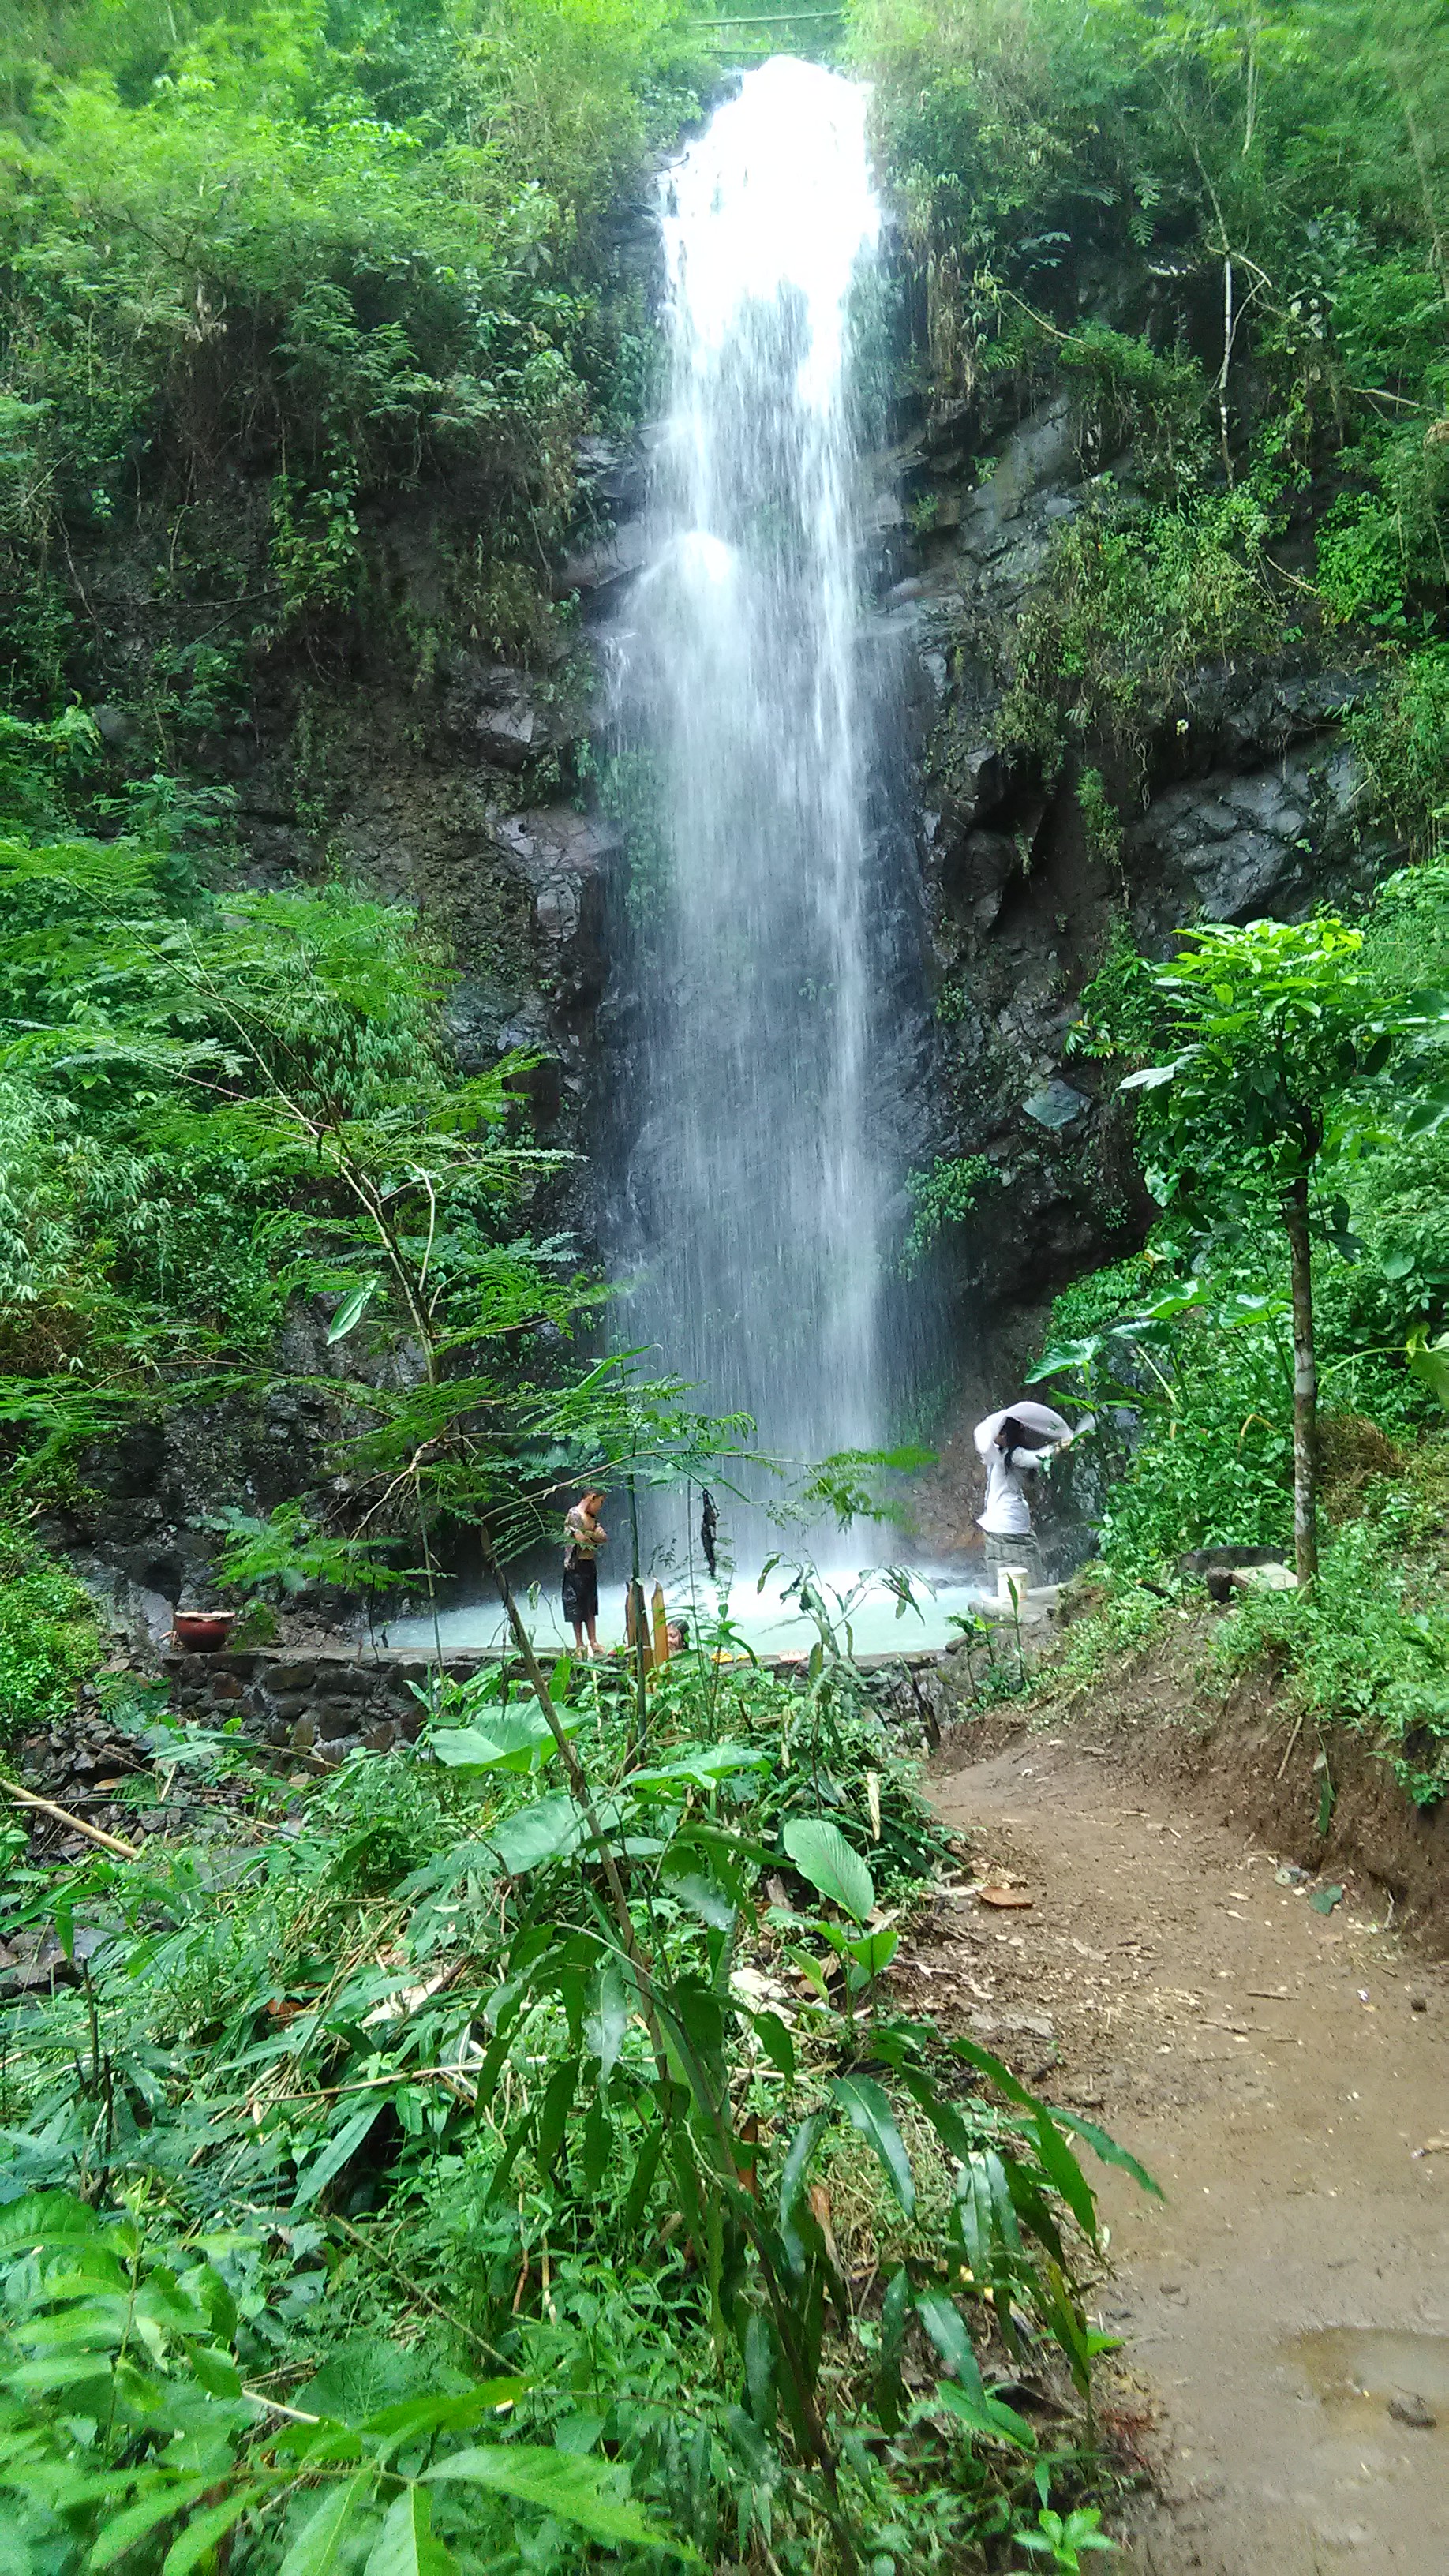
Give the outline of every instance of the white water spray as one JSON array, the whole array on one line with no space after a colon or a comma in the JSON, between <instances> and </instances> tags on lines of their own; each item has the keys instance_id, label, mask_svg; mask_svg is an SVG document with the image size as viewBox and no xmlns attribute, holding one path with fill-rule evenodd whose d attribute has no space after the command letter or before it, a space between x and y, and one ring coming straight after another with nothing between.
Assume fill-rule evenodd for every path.
<instances>
[{"instance_id":1,"label":"white water spray","mask_svg":"<svg viewBox=\"0 0 1449 2576\"><path fill-rule=\"evenodd\" d=\"M864 92L837 75L792 58L754 70L662 183L672 397L657 470L653 562L635 592L625 650L625 732L640 756L656 825L654 878L634 860L638 1043L642 1089L623 1182L616 1267L634 1282L622 1329L699 1388L709 1409L752 1413L764 1452L796 1463L881 1437L880 1250L886 1186L874 1112L871 1002L872 864L865 816L873 713L862 677L856 417L851 378L851 302L877 250L880 216L868 169Z\"/></svg>"}]
</instances>

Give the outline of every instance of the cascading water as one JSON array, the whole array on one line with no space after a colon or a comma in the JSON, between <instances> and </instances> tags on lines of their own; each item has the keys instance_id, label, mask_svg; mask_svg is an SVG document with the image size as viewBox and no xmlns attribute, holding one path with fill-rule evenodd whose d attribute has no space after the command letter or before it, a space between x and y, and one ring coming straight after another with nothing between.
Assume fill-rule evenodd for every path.
<instances>
[{"instance_id":1,"label":"cascading water","mask_svg":"<svg viewBox=\"0 0 1449 2576\"><path fill-rule=\"evenodd\" d=\"M874 714L862 648L856 399L852 379L852 303L876 253L880 218L869 171L862 90L797 58L753 70L662 182L672 400L657 458L651 564L635 589L622 646L621 734L649 807L651 832L635 830L630 900L640 1038L631 1055L641 1097L620 1106L628 1143L613 1261L630 1286L619 1324L661 1367L692 1381L709 1410L752 1414L764 1453L794 1463L879 1440L884 1406L879 1352L882 1230L888 1183L874 1095L880 1052L872 1031L872 862L866 815ZM765 1535L736 1514L735 1549L743 1562Z\"/></svg>"}]
</instances>

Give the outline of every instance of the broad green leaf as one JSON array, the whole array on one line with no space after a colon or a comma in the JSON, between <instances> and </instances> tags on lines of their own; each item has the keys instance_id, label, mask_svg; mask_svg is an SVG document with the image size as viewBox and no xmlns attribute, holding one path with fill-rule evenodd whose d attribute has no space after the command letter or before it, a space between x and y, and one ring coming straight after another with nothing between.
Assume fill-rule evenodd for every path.
<instances>
[{"instance_id":1,"label":"broad green leaf","mask_svg":"<svg viewBox=\"0 0 1449 2576\"><path fill-rule=\"evenodd\" d=\"M782 2228L788 2227L804 2188L806 2171L826 2124L826 2114L816 2111L806 2116L798 2125L792 2138L781 2174L778 2195L779 2218Z\"/></svg>"},{"instance_id":2,"label":"broad green leaf","mask_svg":"<svg viewBox=\"0 0 1449 2576\"><path fill-rule=\"evenodd\" d=\"M109 2566L115 2559L170 2518L184 2512L203 2495L214 2481L204 2477L175 2481L169 2480L104 2523L90 2553L89 2566L97 2572Z\"/></svg>"},{"instance_id":3,"label":"broad green leaf","mask_svg":"<svg viewBox=\"0 0 1449 2576\"><path fill-rule=\"evenodd\" d=\"M847 1941L846 1952L867 1979L879 1976L895 1956L900 1937L898 1927L888 1926L875 1932L862 1934Z\"/></svg>"},{"instance_id":4,"label":"broad green leaf","mask_svg":"<svg viewBox=\"0 0 1449 2576\"><path fill-rule=\"evenodd\" d=\"M979 2365L968 2330L957 2306L946 2292L938 2289L923 2289L915 2293L913 2304L920 2319L948 2371L954 2374L965 2388L981 2396L982 2386Z\"/></svg>"},{"instance_id":5,"label":"broad green leaf","mask_svg":"<svg viewBox=\"0 0 1449 2576\"><path fill-rule=\"evenodd\" d=\"M369 2468L327 2491L313 2512L308 2516L283 2558L276 2576L333 2576L358 2514L370 2495L375 2481L375 2469Z\"/></svg>"},{"instance_id":6,"label":"broad green leaf","mask_svg":"<svg viewBox=\"0 0 1449 2576\"><path fill-rule=\"evenodd\" d=\"M875 1905L875 1890L869 1869L835 1825L825 1817L789 1820L783 1831L784 1848L797 1868L818 1892L858 1922L863 1924Z\"/></svg>"},{"instance_id":7,"label":"broad green leaf","mask_svg":"<svg viewBox=\"0 0 1449 2576\"><path fill-rule=\"evenodd\" d=\"M663 1883L669 1895L711 1928L728 1931L734 1921L737 1908L711 1881L698 1873L673 1874L672 1870Z\"/></svg>"},{"instance_id":8,"label":"broad green leaf","mask_svg":"<svg viewBox=\"0 0 1449 2576\"><path fill-rule=\"evenodd\" d=\"M218 2350L197 2345L192 2351L192 2363L197 2379L209 2395L219 2398L233 2398L241 2395L243 2385L240 2373L229 2355Z\"/></svg>"},{"instance_id":9,"label":"broad green leaf","mask_svg":"<svg viewBox=\"0 0 1449 2576\"><path fill-rule=\"evenodd\" d=\"M580 2069L580 2059L571 2057L555 2068L545 2088L538 2114L534 2145L535 2160L543 2169L551 2167L563 2142L569 2115L573 2105Z\"/></svg>"},{"instance_id":10,"label":"broad green leaf","mask_svg":"<svg viewBox=\"0 0 1449 2576\"><path fill-rule=\"evenodd\" d=\"M751 2014L753 2029L763 2051L773 2065L790 2081L794 2081L796 2065L794 2045L788 2029L776 2012L765 2010Z\"/></svg>"},{"instance_id":11,"label":"broad green leaf","mask_svg":"<svg viewBox=\"0 0 1449 2576\"><path fill-rule=\"evenodd\" d=\"M601 2187L614 2141L613 2129L601 2100L597 2097L591 2102L585 2118L580 2156L580 2167L586 2190L596 2193Z\"/></svg>"},{"instance_id":12,"label":"broad green leaf","mask_svg":"<svg viewBox=\"0 0 1449 2576\"><path fill-rule=\"evenodd\" d=\"M907 2217L915 2212L915 2189L909 2159L887 2096L872 2078L856 2074L832 2079L830 2090L849 2120L875 2150Z\"/></svg>"},{"instance_id":13,"label":"broad green leaf","mask_svg":"<svg viewBox=\"0 0 1449 2576\"><path fill-rule=\"evenodd\" d=\"M572 1798L564 1793L557 1793L538 1800L511 1815L491 1829L488 1838L505 1872L512 1878L575 1851L587 1832L584 1821Z\"/></svg>"},{"instance_id":14,"label":"broad green leaf","mask_svg":"<svg viewBox=\"0 0 1449 2576\"><path fill-rule=\"evenodd\" d=\"M595 1996L595 2007L586 2024L587 2047L599 2060L598 2084L601 2091L606 2089L613 2073L628 2024L629 1994L617 1959L609 1955L601 1966Z\"/></svg>"},{"instance_id":15,"label":"broad green leaf","mask_svg":"<svg viewBox=\"0 0 1449 2576\"><path fill-rule=\"evenodd\" d=\"M555 2448L571 2456L585 2456L594 2450L604 2430L606 2418L595 2413L580 2411L557 2418L553 2427Z\"/></svg>"},{"instance_id":16,"label":"broad green leaf","mask_svg":"<svg viewBox=\"0 0 1449 2576\"><path fill-rule=\"evenodd\" d=\"M128 2321L124 2302L120 2298L103 2303L92 2301L63 2315L43 2315L24 2319L11 2328L17 2340L26 2346L59 2349L78 2346L96 2354L118 2346L126 2339Z\"/></svg>"},{"instance_id":17,"label":"broad green leaf","mask_svg":"<svg viewBox=\"0 0 1449 2576\"><path fill-rule=\"evenodd\" d=\"M748 2315L744 2337L745 2376L750 2418L759 2429L767 2433L774 2430L777 2413L776 2373L778 2358L778 2335L772 2320L759 2310L752 2310Z\"/></svg>"},{"instance_id":18,"label":"broad green leaf","mask_svg":"<svg viewBox=\"0 0 1449 2576\"><path fill-rule=\"evenodd\" d=\"M933 2126L949 2154L963 2162L972 2154L978 2142L978 2135L971 2130L957 2105L942 2094L922 2070L904 2064L899 2070L902 2081Z\"/></svg>"},{"instance_id":19,"label":"broad green leaf","mask_svg":"<svg viewBox=\"0 0 1449 2576\"><path fill-rule=\"evenodd\" d=\"M1420 1328L1410 1339L1406 1347L1406 1361L1410 1372L1428 1386L1441 1407L1449 1412L1449 1335L1440 1335L1431 1343Z\"/></svg>"},{"instance_id":20,"label":"broad green leaf","mask_svg":"<svg viewBox=\"0 0 1449 2576\"><path fill-rule=\"evenodd\" d=\"M646 2518L636 2505L617 2494L618 2472L607 2465L542 2446L502 2444L495 2448L464 2450L426 2472L430 2482L467 2482L572 2523L602 2544L664 2549L679 2558L697 2562L698 2551Z\"/></svg>"},{"instance_id":21,"label":"broad green leaf","mask_svg":"<svg viewBox=\"0 0 1449 2576\"><path fill-rule=\"evenodd\" d=\"M1140 2161L1099 2126L1055 2105L1052 2116L1057 2126L1080 2138L1093 2149L1099 2160L1125 2171L1146 2191L1162 2200L1165 2196L1160 2185Z\"/></svg>"},{"instance_id":22,"label":"broad green leaf","mask_svg":"<svg viewBox=\"0 0 1449 2576\"><path fill-rule=\"evenodd\" d=\"M943 2405L972 2431L990 2439L1005 2442L1023 2451L1034 2452L1037 2447L1036 2435L1028 2423L1001 2401L984 2393L979 2394L952 2380L942 2380L937 2386L929 2402L932 2409Z\"/></svg>"},{"instance_id":23,"label":"broad green leaf","mask_svg":"<svg viewBox=\"0 0 1449 2576\"><path fill-rule=\"evenodd\" d=\"M955 2219L963 2248L973 2272L980 2278L1000 2273L1004 2262L1022 2250L1015 2204L1002 2158L990 2148L972 2151L956 2175L954 2187Z\"/></svg>"},{"instance_id":24,"label":"broad green leaf","mask_svg":"<svg viewBox=\"0 0 1449 2576\"><path fill-rule=\"evenodd\" d=\"M0 2211L0 2250L65 2243L78 2238L99 2238L102 2231L94 2211L69 2193L58 2189L28 2194Z\"/></svg>"},{"instance_id":25,"label":"broad green leaf","mask_svg":"<svg viewBox=\"0 0 1449 2576\"><path fill-rule=\"evenodd\" d=\"M351 1293L333 1316L327 1330L326 1339L329 1347L341 1341L355 1328L368 1304L381 1285L380 1279L374 1277L364 1282Z\"/></svg>"},{"instance_id":26,"label":"broad green leaf","mask_svg":"<svg viewBox=\"0 0 1449 2576\"><path fill-rule=\"evenodd\" d=\"M189 2572L258 2499L263 2491L253 2483L248 2483L222 2502L195 2516L172 2544L163 2563L162 2576L189 2576Z\"/></svg>"},{"instance_id":27,"label":"broad green leaf","mask_svg":"<svg viewBox=\"0 0 1449 2576\"><path fill-rule=\"evenodd\" d=\"M676 1787L682 1782L708 1787L720 1779L743 1771L768 1769L772 1756L765 1750L726 1743L699 1752L682 1755L667 1763L631 1773L627 1784L633 1792L658 1787Z\"/></svg>"},{"instance_id":28,"label":"broad green leaf","mask_svg":"<svg viewBox=\"0 0 1449 2576\"><path fill-rule=\"evenodd\" d=\"M111 2364L102 2354L75 2352L36 2360L7 2373L9 2387L34 2394L110 2380Z\"/></svg>"},{"instance_id":29,"label":"broad green leaf","mask_svg":"<svg viewBox=\"0 0 1449 2576\"><path fill-rule=\"evenodd\" d=\"M394 2344L382 2335L356 2335L338 2347L315 2377L298 2390L292 2402L301 2410L353 2428L377 2429L381 2414L411 2405L436 2404L436 2375L415 2354Z\"/></svg>"},{"instance_id":30,"label":"broad green leaf","mask_svg":"<svg viewBox=\"0 0 1449 2576\"><path fill-rule=\"evenodd\" d=\"M293 2197L293 2207L306 2207L343 2167L368 2133L383 2109L385 2097L380 2093L350 2117L341 2130L332 2137L301 2173Z\"/></svg>"},{"instance_id":31,"label":"broad green leaf","mask_svg":"<svg viewBox=\"0 0 1449 2576\"><path fill-rule=\"evenodd\" d=\"M520 2377L481 2382L464 2394L412 2397L382 2407L357 2428L363 2433L394 2441L442 2430L464 2430L475 2424L484 2416L511 2407L531 2383Z\"/></svg>"},{"instance_id":32,"label":"broad green leaf","mask_svg":"<svg viewBox=\"0 0 1449 2576\"><path fill-rule=\"evenodd\" d=\"M442 2576L454 2563L447 2549L433 2537L431 2526L431 2497L424 2487L409 2483L392 2501L365 2564L364 2576Z\"/></svg>"},{"instance_id":33,"label":"broad green leaf","mask_svg":"<svg viewBox=\"0 0 1449 2576\"><path fill-rule=\"evenodd\" d=\"M430 1750L448 1768L481 1773L498 1769L526 1773L556 1753L556 1738L537 1707L497 1712L483 1724L472 1726L434 1726L429 1737Z\"/></svg>"},{"instance_id":34,"label":"broad green leaf","mask_svg":"<svg viewBox=\"0 0 1449 2576\"><path fill-rule=\"evenodd\" d=\"M1066 2202L1084 2233L1094 2245L1097 2239L1097 2220L1094 2200L1080 2166L1054 2122L1045 2112L1040 2112L1035 2123L1035 2135L1042 2166L1053 2186Z\"/></svg>"}]
</instances>

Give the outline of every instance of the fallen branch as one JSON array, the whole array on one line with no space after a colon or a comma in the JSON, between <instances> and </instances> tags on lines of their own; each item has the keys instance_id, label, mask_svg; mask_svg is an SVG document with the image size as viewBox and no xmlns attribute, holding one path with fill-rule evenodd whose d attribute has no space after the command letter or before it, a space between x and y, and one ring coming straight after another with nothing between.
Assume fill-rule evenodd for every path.
<instances>
[{"instance_id":1,"label":"fallen branch","mask_svg":"<svg viewBox=\"0 0 1449 2576\"><path fill-rule=\"evenodd\" d=\"M1303 1725L1303 1712L1300 1712L1294 1724L1283 1756L1275 1776L1277 1783L1282 1781Z\"/></svg>"},{"instance_id":2,"label":"fallen branch","mask_svg":"<svg viewBox=\"0 0 1449 2576\"><path fill-rule=\"evenodd\" d=\"M42 1813L115 1855L134 1862L142 1857L139 1848L88 1823L81 1818L46 1799L24 1789L0 1774L0 1790L15 1803Z\"/></svg>"}]
</instances>

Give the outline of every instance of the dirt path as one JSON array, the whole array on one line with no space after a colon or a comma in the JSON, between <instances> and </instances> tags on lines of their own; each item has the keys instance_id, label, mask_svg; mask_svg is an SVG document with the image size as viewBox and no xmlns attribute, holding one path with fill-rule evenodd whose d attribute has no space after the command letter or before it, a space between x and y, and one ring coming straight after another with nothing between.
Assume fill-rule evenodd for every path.
<instances>
[{"instance_id":1,"label":"dirt path","mask_svg":"<svg viewBox=\"0 0 1449 2576\"><path fill-rule=\"evenodd\" d=\"M1103 2324L1126 2339L1122 2418L1151 2414L1140 2444L1157 2473L1158 2499L1142 2508L1128 2562L1145 2576L1318 2576L1347 2565L1381 2576L1447 2576L1449 2533L1449 1971L1406 1956L1354 1888L1327 1917L1275 1876L1275 1859L1074 1744L1035 1739L935 1782L938 1807L974 1853L971 1876L1012 1874L1034 1897L1030 1910L992 1914L973 1897L942 1901L912 1963L935 2010L974 2029L1055 2098L1096 2115L1157 2174L1167 2205L1149 2202L1124 2176L1093 2167L1118 2269L1100 2296Z\"/></svg>"}]
</instances>

